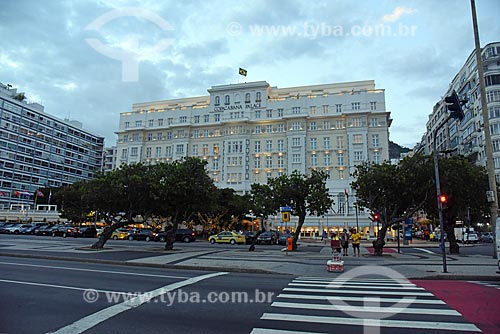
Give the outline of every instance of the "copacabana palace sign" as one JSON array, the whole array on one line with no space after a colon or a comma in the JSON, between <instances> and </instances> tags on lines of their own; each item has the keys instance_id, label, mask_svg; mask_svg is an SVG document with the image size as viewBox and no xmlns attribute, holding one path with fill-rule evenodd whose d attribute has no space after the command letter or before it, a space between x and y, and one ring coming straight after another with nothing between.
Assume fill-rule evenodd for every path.
<instances>
[{"instance_id":1,"label":"copacabana palace sign","mask_svg":"<svg viewBox=\"0 0 500 334\"><path fill-rule=\"evenodd\" d=\"M219 112L235 110L241 110L243 109L243 105L239 104L235 105L231 105L219 106L214 107L213 113L214 112ZM245 109L256 109L261 108L261 104L259 103L255 103L253 104L245 104Z\"/></svg>"}]
</instances>

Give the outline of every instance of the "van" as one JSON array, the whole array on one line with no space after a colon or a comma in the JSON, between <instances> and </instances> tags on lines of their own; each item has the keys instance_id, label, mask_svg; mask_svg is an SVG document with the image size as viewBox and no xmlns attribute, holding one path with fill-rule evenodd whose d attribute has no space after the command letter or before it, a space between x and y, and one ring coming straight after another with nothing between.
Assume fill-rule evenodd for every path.
<instances>
[{"instance_id":1,"label":"van","mask_svg":"<svg viewBox=\"0 0 500 334\"><path fill-rule=\"evenodd\" d=\"M477 234L474 229L475 228L469 227L458 227L454 229L455 233L456 240L461 242L465 244L468 243L477 243L479 239L478 238Z\"/></svg>"}]
</instances>

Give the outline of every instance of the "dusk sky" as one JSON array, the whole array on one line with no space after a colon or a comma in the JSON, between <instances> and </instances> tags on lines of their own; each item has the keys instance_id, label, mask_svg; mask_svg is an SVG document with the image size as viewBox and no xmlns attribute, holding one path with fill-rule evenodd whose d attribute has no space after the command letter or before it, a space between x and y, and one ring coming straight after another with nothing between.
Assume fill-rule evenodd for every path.
<instances>
[{"instance_id":1,"label":"dusk sky","mask_svg":"<svg viewBox=\"0 0 500 334\"><path fill-rule=\"evenodd\" d=\"M433 106L446 92L449 84L474 48L470 2L466 0L304 1L114 1L107 0L81 1L0 0L0 82L13 85L31 101L43 104L46 112L55 116L82 122L84 128L105 137L107 146L115 145L120 112L130 111L133 103L205 95L210 86L263 80L278 88L362 80L375 80L376 87L385 89L387 110L391 112L390 140L410 148L420 141ZM500 0L476 0L481 45L500 40ZM246 78L238 75L239 66L249 71Z\"/></svg>"}]
</instances>

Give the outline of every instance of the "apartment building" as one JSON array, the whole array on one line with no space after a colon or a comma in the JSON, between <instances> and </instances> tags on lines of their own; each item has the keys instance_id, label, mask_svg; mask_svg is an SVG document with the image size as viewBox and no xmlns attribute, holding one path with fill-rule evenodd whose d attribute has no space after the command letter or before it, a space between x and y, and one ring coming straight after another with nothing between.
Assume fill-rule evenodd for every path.
<instances>
[{"instance_id":1,"label":"apartment building","mask_svg":"<svg viewBox=\"0 0 500 334\"><path fill-rule=\"evenodd\" d=\"M465 63L453 79L442 98L435 105L427 123L427 131L420 146L421 151L430 154L433 150L435 130L445 121L449 113L443 99L455 90L460 98L467 98L468 102L463 107L464 119L460 122L452 118L436 135L436 146L439 151L449 151L453 154L461 154L467 156L472 161L479 165L486 166L486 158L484 140L484 127L477 66L475 52L474 50L467 59ZM500 182L500 57L500 42L488 44L482 48L482 56L486 89L486 97L494 159L496 179Z\"/></svg>"},{"instance_id":2,"label":"apartment building","mask_svg":"<svg viewBox=\"0 0 500 334\"><path fill-rule=\"evenodd\" d=\"M207 161L209 174L217 186L222 188L229 187L242 194L249 191L252 183L264 183L270 178L297 171L307 173L314 169L324 170L329 176L327 186L336 199L331 215L346 221L354 218L353 197L347 198L346 194L351 194L350 188L351 176L355 166L365 161L381 162L388 159L388 130L391 123L390 112L386 111L384 90L376 88L374 81L363 81L283 88L272 87L265 81L214 86L207 90L209 95L133 104L132 111L121 113L116 151L117 165L140 162L149 163L174 160L189 156L198 157Z\"/></svg>"},{"instance_id":3,"label":"apartment building","mask_svg":"<svg viewBox=\"0 0 500 334\"><path fill-rule=\"evenodd\" d=\"M14 206L33 207L35 200L33 195L37 189L45 187L57 187L83 180L92 179L95 173L101 170L102 162L104 138L83 129L81 122L61 120L45 112L41 104L25 102L24 93L20 93L9 85L0 84L0 209L9 209Z\"/></svg>"}]
</instances>

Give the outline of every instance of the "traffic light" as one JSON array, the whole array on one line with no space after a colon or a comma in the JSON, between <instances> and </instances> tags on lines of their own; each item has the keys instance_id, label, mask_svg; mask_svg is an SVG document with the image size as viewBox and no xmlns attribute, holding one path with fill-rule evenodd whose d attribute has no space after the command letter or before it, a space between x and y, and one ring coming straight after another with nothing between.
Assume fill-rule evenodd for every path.
<instances>
[{"instance_id":1,"label":"traffic light","mask_svg":"<svg viewBox=\"0 0 500 334\"><path fill-rule=\"evenodd\" d=\"M375 222L378 222L380 219L380 217L378 213L374 212L372 213L371 214L371 220Z\"/></svg>"},{"instance_id":2,"label":"traffic light","mask_svg":"<svg viewBox=\"0 0 500 334\"><path fill-rule=\"evenodd\" d=\"M290 220L290 212L282 212L282 221L285 222L289 222Z\"/></svg>"},{"instance_id":3,"label":"traffic light","mask_svg":"<svg viewBox=\"0 0 500 334\"><path fill-rule=\"evenodd\" d=\"M451 95L445 97L445 103L447 104L447 108L450 112L450 116L453 118L458 119L460 122L464 117L464 113L462 109L462 104L464 104L468 101L467 99L463 100L460 100L456 92L454 90Z\"/></svg>"},{"instance_id":4,"label":"traffic light","mask_svg":"<svg viewBox=\"0 0 500 334\"><path fill-rule=\"evenodd\" d=\"M441 194L439 197L439 201L441 204L442 209L446 209L448 204L448 195L444 194Z\"/></svg>"}]
</instances>

